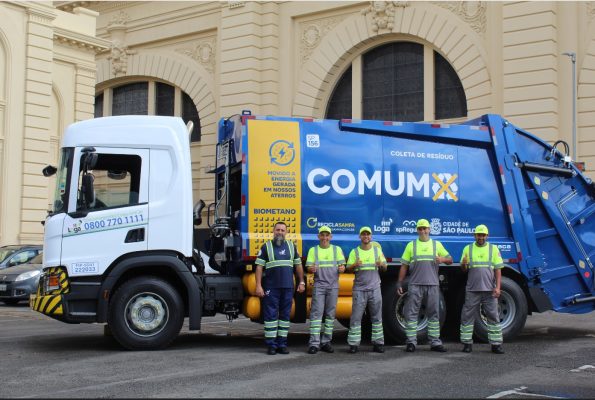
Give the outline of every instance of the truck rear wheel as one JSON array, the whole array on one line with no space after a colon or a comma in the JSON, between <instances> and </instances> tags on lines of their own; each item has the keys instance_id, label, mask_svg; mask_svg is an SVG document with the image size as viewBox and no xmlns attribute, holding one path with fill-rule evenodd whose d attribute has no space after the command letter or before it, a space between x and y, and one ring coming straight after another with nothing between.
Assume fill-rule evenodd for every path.
<instances>
[{"instance_id":1,"label":"truck rear wheel","mask_svg":"<svg viewBox=\"0 0 595 400\"><path fill-rule=\"evenodd\" d=\"M513 279L502 277L501 284L501 294L498 303L498 309L500 316L500 321L504 342L512 339L520 333L524 327L528 312L528 306L526 297L523 291ZM480 307L475 319L474 330L476 338L482 342L488 342L488 337L487 320Z\"/></svg>"},{"instance_id":2,"label":"truck rear wheel","mask_svg":"<svg viewBox=\"0 0 595 400\"><path fill-rule=\"evenodd\" d=\"M408 284L406 280L402 286L405 292L403 296L397 295L397 282L390 282L383 290L383 323L385 336L390 340L398 344L404 344L406 341L404 309L404 305L408 295L407 290ZM417 331L418 333L418 342L423 343L428 340L427 334L428 320L425 314L425 305L422 305L419 314ZM443 294L440 290L439 309L439 317L440 327L442 328L446 315L446 306Z\"/></svg>"},{"instance_id":3,"label":"truck rear wheel","mask_svg":"<svg viewBox=\"0 0 595 400\"><path fill-rule=\"evenodd\" d=\"M131 350L148 350L165 348L175 339L181 328L184 318L184 305L181 297L174 287L168 282L156 277L138 277L127 281L115 291L110 302L108 314L108 324L115 339L124 347Z\"/></svg>"}]
</instances>

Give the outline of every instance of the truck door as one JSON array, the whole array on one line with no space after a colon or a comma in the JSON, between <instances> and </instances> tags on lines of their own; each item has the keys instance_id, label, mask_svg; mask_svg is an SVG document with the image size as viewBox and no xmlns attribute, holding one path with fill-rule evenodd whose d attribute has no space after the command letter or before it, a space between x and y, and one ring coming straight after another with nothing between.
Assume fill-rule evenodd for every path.
<instances>
[{"instance_id":1,"label":"truck door","mask_svg":"<svg viewBox=\"0 0 595 400\"><path fill-rule=\"evenodd\" d=\"M133 252L147 250L148 198L149 149L91 148L75 148L73 171L70 189L68 213L64 220L61 264L67 267L70 276L101 275L117 257ZM90 152L96 155L92 165L85 165L84 159Z\"/></svg>"}]
</instances>

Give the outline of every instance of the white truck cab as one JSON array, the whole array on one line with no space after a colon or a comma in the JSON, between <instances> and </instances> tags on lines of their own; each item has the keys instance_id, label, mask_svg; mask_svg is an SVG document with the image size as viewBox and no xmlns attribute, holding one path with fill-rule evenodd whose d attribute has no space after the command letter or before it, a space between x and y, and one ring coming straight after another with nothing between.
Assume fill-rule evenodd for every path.
<instances>
[{"instance_id":1,"label":"white truck cab","mask_svg":"<svg viewBox=\"0 0 595 400\"><path fill-rule=\"evenodd\" d=\"M64 133L59 168L46 167L44 175L58 174L53 204L45 222L44 249L44 268L37 294L31 297L30 304L33 309L65 322L107 322L117 340L127 348L164 348L178 333L185 316L190 316L190 329L199 329L205 298L202 294L207 284L230 277L220 276L205 280L203 263L198 251L193 251L193 230L194 226L193 211L189 130L180 118L155 116L119 116L94 119L72 124ZM235 295L240 303L242 298L241 280L234 277L231 285L237 289ZM239 303L234 306L226 305L227 314L237 318ZM216 290L210 293L216 298Z\"/></svg>"}]
</instances>

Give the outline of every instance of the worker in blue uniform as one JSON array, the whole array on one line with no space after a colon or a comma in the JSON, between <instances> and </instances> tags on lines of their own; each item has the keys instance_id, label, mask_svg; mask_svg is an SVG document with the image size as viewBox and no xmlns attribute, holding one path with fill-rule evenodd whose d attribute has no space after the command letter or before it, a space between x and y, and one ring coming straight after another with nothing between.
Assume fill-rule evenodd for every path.
<instances>
[{"instance_id":1,"label":"worker in blue uniform","mask_svg":"<svg viewBox=\"0 0 595 400\"><path fill-rule=\"evenodd\" d=\"M272 240L267 241L262 247L257 255L255 276L256 280L256 295L262 299L264 322L264 334L267 347L267 354L271 355L280 354L288 354L287 343L290 321L290 315L294 290L294 270L297 275L298 284L297 292L304 292L305 286L303 271L300 257L294 243L286 240L287 228L285 222L277 222L274 227Z\"/></svg>"}]
</instances>

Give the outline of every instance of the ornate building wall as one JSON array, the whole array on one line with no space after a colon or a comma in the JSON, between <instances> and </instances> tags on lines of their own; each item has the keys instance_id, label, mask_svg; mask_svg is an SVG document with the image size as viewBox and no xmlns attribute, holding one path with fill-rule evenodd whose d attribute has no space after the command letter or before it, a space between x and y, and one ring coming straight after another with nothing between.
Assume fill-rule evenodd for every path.
<instances>
[{"instance_id":1,"label":"ornate building wall","mask_svg":"<svg viewBox=\"0 0 595 400\"><path fill-rule=\"evenodd\" d=\"M38 173L42 164L54 160L61 132L69 122L92 117L94 94L104 93L103 111L111 109L111 88L138 81L164 82L189 95L200 115L201 141L192 143L194 200L213 201L213 177L206 172L213 167L218 119L249 109L256 114L324 117L334 89L345 71L352 70L352 117L363 116L362 61L365 53L388 42L407 41L422 45L426 61L438 53L452 66L462 84L466 100L467 118L454 118L455 122L488 113L502 114L512 122L550 142L562 139L572 145L572 62L563 52L576 52L577 90L578 161L585 161L590 177L595 177L595 93L595 2L428 2L406 1L309 2L241 1L215 2L83 2L54 2L55 8L45 3L4 2L0 6L0 110L0 185L19 196L7 195L5 190L0 191L0 243L41 240L41 225L49 189ZM424 121L434 121L434 64L424 63ZM155 113L154 102L149 102L148 113ZM18 41L29 43L25 49L16 45Z\"/></svg>"},{"instance_id":2,"label":"ornate building wall","mask_svg":"<svg viewBox=\"0 0 595 400\"><path fill-rule=\"evenodd\" d=\"M60 11L47 2L3 2L0 6L0 49L2 83L0 87L0 245L24 243L41 243L43 239L43 227L40 222L46 218L52 182L41 175L42 168L49 163L56 164L58 144L61 130L70 123L92 117L95 86L95 52L106 47L108 42L95 39L95 12L78 8L71 13Z\"/></svg>"}]
</instances>

